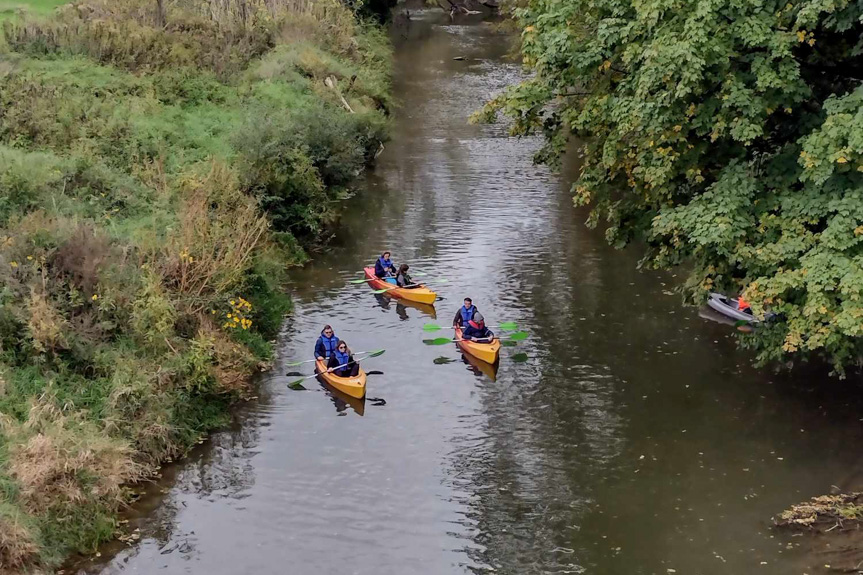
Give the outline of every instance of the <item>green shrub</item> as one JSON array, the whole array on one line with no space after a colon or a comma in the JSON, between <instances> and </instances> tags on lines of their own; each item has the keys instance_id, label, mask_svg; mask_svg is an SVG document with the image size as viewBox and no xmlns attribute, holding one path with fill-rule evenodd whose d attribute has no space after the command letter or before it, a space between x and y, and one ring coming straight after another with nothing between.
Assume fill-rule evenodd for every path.
<instances>
[{"instance_id":1,"label":"green shrub","mask_svg":"<svg viewBox=\"0 0 863 575\"><path fill-rule=\"evenodd\" d=\"M3 25L9 49L0 56L0 496L0 531L0 565L53 567L72 551L89 552L115 532L114 516L126 498L122 484L137 481L161 461L181 455L210 428L227 423L230 402L249 394L249 379L272 358L273 344L292 302L284 291L287 267L305 261L304 245L315 241L336 216L339 199L385 138L385 116L389 101L388 45L384 33L359 21L339 1L243 0L244 12L237 0L205 5L201 0L168 2L164 26L156 25L154 7L132 0L87 0L67 6L49 21L18 18ZM356 113L344 109L341 94Z\"/></svg>"}]
</instances>

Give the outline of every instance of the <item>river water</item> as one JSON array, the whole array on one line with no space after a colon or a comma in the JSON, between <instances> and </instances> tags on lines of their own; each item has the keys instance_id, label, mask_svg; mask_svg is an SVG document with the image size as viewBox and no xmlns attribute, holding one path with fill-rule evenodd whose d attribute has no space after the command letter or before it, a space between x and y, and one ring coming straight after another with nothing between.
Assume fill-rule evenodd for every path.
<instances>
[{"instance_id":1,"label":"river water","mask_svg":"<svg viewBox=\"0 0 863 575\"><path fill-rule=\"evenodd\" d=\"M797 501L860 481L861 409L821 375L780 375L750 367L751 356L735 348L728 327L704 320L669 291L678 280L675 275L637 272L637 251L614 251L582 224L586 215L573 209L567 185L578 167L573 162L558 176L530 163L536 140L507 138L505 126L470 126L466 118L491 95L521 78L507 38L481 19L454 21L432 10L416 12L394 32L397 44L395 92L400 104L391 141L348 211L331 247L292 277L296 309L283 329L276 368L261 380L257 398L238 409L235 426L216 434L181 464L166 468L164 476L128 514L136 545L113 544L77 568L86 573L185 573L410 574L475 573L777 574L822 572L827 561L802 538L772 531L769 517ZM309 358L319 330L327 322L356 350L386 348L386 353L365 366L385 373L369 377L367 402L345 403L311 380L306 391L289 391L286 362ZM491 324L514 320L532 336L515 347L504 347L498 371L468 364L454 347L424 345L423 323L447 324L464 296L470 295ZM348 282L385 247L417 269L445 279L436 307L407 306Z\"/></svg>"}]
</instances>

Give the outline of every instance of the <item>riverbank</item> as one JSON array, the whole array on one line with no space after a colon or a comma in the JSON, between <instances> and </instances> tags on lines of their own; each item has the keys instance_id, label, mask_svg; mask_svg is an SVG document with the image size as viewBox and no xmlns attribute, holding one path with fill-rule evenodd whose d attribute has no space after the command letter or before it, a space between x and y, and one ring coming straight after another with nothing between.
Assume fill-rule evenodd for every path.
<instances>
[{"instance_id":1,"label":"riverbank","mask_svg":"<svg viewBox=\"0 0 863 575\"><path fill-rule=\"evenodd\" d=\"M216 5L186 0L159 9L133 1L87 2L65 6L47 20L17 19L3 23L5 45L0 52L0 287L0 487L0 566L12 571L57 565L72 552L90 552L117 532L116 514L129 498L128 486L155 473L162 462L179 457L207 431L226 422L229 404L249 395L248 378L270 364L273 340L291 303L282 290L286 268L305 261L304 247L314 243L338 217L336 206L385 140L390 97L390 47L385 35L336 2L222 2Z\"/></svg>"}]
</instances>

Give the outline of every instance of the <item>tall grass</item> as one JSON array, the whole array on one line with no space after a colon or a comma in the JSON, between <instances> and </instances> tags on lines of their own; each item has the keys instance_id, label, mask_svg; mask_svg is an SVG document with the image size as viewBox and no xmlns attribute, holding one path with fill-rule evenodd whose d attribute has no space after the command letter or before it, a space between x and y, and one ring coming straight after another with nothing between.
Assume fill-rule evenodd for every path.
<instances>
[{"instance_id":1,"label":"tall grass","mask_svg":"<svg viewBox=\"0 0 863 575\"><path fill-rule=\"evenodd\" d=\"M19 18L2 24L8 52L0 56L0 510L0 567L11 571L54 566L72 551L87 552L116 531L115 515L125 498L124 486L149 474L165 459L178 456L207 429L225 422L226 406L248 393L248 377L269 362L272 341L291 302L282 291L286 267L304 260L303 247L336 219L338 200L384 139L389 95L389 48L381 30L361 22L336 0L173 0L160 12L155 2L93 0L64 6L49 19Z\"/></svg>"}]
</instances>

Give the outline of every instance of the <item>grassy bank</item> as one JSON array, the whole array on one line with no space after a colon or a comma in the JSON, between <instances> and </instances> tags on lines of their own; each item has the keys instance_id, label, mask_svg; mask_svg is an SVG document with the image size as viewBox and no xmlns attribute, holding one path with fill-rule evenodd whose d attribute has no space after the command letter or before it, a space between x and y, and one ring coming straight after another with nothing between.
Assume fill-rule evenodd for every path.
<instances>
[{"instance_id":1,"label":"grassy bank","mask_svg":"<svg viewBox=\"0 0 863 575\"><path fill-rule=\"evenodd\" d=\"M229 404L247 393L249 376L267 365L276 333L290 302L281 289L286 267L304 260L303 248L331 224L353 178L371 159L385 136L385 117L389 101L389 47L380 29L361 23L337 1L180 0L162 3L112 0L69 4L46 20L6 19L0 61L0 572L57 566L72 551L88 552L115 533L115 514L127 499L126 486L152 473L163 460L181 455L205 431L224 422Z\"/></svg>"},{"instance_id":2,"label":"grassy bank","mask_svg":"<svg viewBox=\"0 0 863 575\"><path fill-rule=\"evenodd\" d=\"M66 3L66 0L0 0L0 20L10 18L19 14L46 15L50 14L52 10L61 5Z\"/></svg>"}]
</instances>

